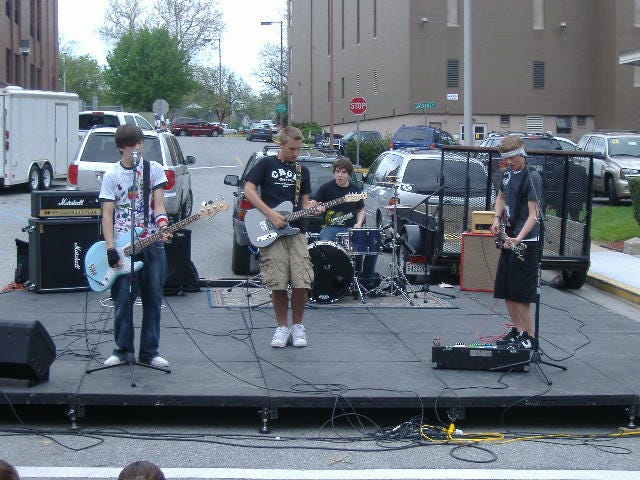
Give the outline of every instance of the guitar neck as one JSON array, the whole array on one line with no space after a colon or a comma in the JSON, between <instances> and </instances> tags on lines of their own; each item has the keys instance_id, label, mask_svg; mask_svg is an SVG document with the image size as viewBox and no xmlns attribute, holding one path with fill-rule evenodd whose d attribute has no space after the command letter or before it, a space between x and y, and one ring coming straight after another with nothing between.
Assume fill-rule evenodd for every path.
<instances>
[{"instance_id":1,"label":"guitar neck","mask_svg":"<svg viewBox=\"0 0 640 480\"><path fill-rule=\"evenodd\" d=\"M347 201L345 197L340 198L323 203L318 204L311 208L294 212L288 215L286 218L288 222L297 220L313 212L317 206L323 206L326 208L341 204Z\"/></svg>"},{"instance_id":2,"label":"guitar neck","mask_svg":"<svg viewBox=\"0 0 640 480\"><path fill-rule=\"evenodd\" d=\"M124 254L127 256L137 253L148 246L161 240L161 232L157 233L136 241L133 247L130 245L124 249ZM201 215L198 213L171 225L166 230L167 232L172 234L185 226L194 222L200 219Z\"/></svg>"}]
</instances>

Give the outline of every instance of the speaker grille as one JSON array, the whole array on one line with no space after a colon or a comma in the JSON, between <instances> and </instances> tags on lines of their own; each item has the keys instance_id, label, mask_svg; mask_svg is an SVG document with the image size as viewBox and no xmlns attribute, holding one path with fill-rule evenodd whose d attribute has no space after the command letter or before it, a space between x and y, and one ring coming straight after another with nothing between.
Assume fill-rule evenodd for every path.
<instances>
[{"instance_id":1,"label":"speaker grille","mask_svg":"<svg viewBox=\"0 0 640 480\"><path fill-rule=\"evenodd\" d=\"M464 233L462 237L461 259L460 290L482 291L489 292L493 291L500 250L496 248L495 244L494 235L488 234Z\"/></svg>"}]
</instances>

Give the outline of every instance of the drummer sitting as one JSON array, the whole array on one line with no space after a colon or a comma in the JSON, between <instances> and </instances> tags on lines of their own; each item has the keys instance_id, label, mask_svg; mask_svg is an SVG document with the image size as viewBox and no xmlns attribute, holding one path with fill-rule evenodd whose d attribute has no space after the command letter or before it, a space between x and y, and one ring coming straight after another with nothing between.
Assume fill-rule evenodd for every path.
<instances>
[{"instance_id":1,"label":"drummer sitting","mask_svg":"<svg viewBox=\"0 0 640 480\"><path fill-rule=\"evenodd\" d=\"M319 240L336 241L339 233L348 233L351 228L362 228L365 222L366 216L363 199L356 202L345 202L326 209L324 215ZM362 189L350 182L353 171L353 165L347 157L341 157L333 163L333 172L334 180L323 184L317 191L313 198L318 202L326 202L341 198L347 195L361 193ZM361 279L366 289L376 288L376 282L375 266L377 259L377 254L370 254L365 256Z\"/></svg>"}]
</instances>

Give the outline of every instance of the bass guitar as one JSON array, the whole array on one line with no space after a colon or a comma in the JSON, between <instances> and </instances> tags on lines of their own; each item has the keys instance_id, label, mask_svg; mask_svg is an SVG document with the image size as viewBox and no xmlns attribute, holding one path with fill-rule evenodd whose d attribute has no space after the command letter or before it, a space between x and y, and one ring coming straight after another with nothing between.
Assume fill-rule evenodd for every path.
<instances>
[{"instance_id":1,"label":"bass guitar","mask_svg":"<svg viewBox=\"0 0 640 480\"><path fill-rule=\"evenodd\" d=\"M323 206L326 208L348 202L356 202L366 198L366 193L347 194L344 197L319 204L312 208L298 211L292 213L293 207L293 203L289 201L283 202L273 209L277 211L285 217L287 223L281 228L276 228L260 210L256 208L248 210L245 217L245 225L248 237L251 243L257 247L265 247L271 245L278 237L293 235L299 233L299 228L290 227L289 222L297 220L306 215L312 214L315 209L319 206Z\"/></svg>"},{"instance_id":2,"label":"bass guitar","mask_svg":"<svg viewBox=\"0 0 640 480\"><path fill-rule=\"evenodd\" d=\"M131 268L131 256L139 252L144 248L161 240L161 234L157 233L140 239L135 242L132 249L129 234L121 236L114 245L118 252L122 265L114 267L109 266L107 258L105 241L96 242L88 250L85 256L84 269L90 288L95 291L100 292L109 289L117 277L129 273ZM201 219L211 218L221 211L225 211L229 208L226 200L216 202L210 201L205 203L198 213L182 220L168 227L167 232L173 233L187 225ZM143 266L143 262L134 260L134 271L139 271ZM135 230L135 236L139 237L145 229L138 226Z\"/></svg>"}]
</instances>

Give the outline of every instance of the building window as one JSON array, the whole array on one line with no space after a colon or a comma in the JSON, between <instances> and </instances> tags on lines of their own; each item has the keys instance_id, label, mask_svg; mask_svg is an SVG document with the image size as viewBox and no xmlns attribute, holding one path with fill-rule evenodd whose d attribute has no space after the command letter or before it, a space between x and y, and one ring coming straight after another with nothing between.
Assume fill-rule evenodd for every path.
<instances>
[{"instance_id":1,"label":"building window","mask_svg":"<svg viewBox=\"0 0 640 480\"><path fill-rule=\"evenodd\" d=\"M379 69L375 68L373 70L373 87L372 85L373 92L373 96L378 95L378 70Z\"/></svg>"},{"instance_id":2,"label":"building window","mask_svg":"<svg viewBox=\"0 0 640 480\"><path fill-rule=\"evenodd\" d=\"M41 41L42 23L43 14L42 11L42 0L37 0L37 41Z\"/></svg>"},{"instance_id":3,"label":"building window","mask_svg":"<svg viewBox=\"0 0 640 480\"><path fill-rule=\"evenodd\" d=\"M341 47L344 51L345 45L345 0L342 0L341 5Z\"/></svg>"},{"instance_id":4,"label":"building window","mask_svg":"<svg viewBox=\"0 0 640 480\"><path fill-rule=\"evenodd\" d=\"M8 84L12 83L13 79L13 70L11 61L12 57L12 53L10 49L6 49L6 76L7 84Z\"/></svg>"},{"instance_id":5,"label":"building window","mask_svg":"<svg viewBox=\"0 0 640 480\"><path fill-rule=\"evenodd\" d=\"M14 22L19 25L20 21L20 0L14 0Z\"/></svg>"},{"instance_id":6,"label":"building window","mask_svg":"<svg viewBox=\"0 0 640 480\"><path fill-rule=\"evenodd\" d=\"M541 30L545 28L544 19L544 4L545 0L533 0L533 30Z\"/></svg>"},{"instance_id":7,"label":"building window","mask_svg":"<svg viewBox=\"0 0 640 480\"><path fill-rule=\"evenodd\" d=\"M30 3L30 22L29 26L30 30L30 35L31 37L35 37L35 20L36 22L35 16L36 18L35 0L31 0Z\"/></svg>"},{"instance_id":8,"label":"building window","mask_svg":"<svg viewBox=\"0 0 640 480\"><path fill-rule=\"evenodd\" d=\"M545 89L545 61L533 61L533 89Z\"/></svg>"},{"instance_id":9,"label":"building window","mask_svg":"<svg viewBox=\"0 0 640 480\"><path fill-rule=\"evenodd\" d=\"M5 0L5 13L7 17L11 18L11 4L10 0Z\"/></svg>"},{"instance_id":10,"label":"building window","mask_svg":"<svg viewBox=\"0 0 640 480\"><path fill-rule=\"evenodd\" d=\"M447 13L446 11L447 26L452 27L459 27L459 0L447 0Z\"/></svg>"},{"instance_id":11,"label":"building window","mask_svg":"<svg viewBox=\"0 0 640 480\"><path fill-rule=\"evenodd\" d=\"M377 38L377 0L373 0L373 38Z\"/></svg>"},{"instance_id":12,"label":"building window","mask_svg":"<svg viewBox=\"0 0 640 480\"><path fill-rule=\"evenodd\" d=\"M360 45L360 26L361 28L360 21L360 0L357 0L356 3L356 44Z\"/></svg>"},{"instance_id":13,"label":"building window","mask_svg":"<svg viewBox=\"0 0 640 480\"><path fill-rule=\"evenodd\" d=\"M556 116L556 130L558 134L572 134L572 116Z\"/></svg>"},{"instance_id":14,"label":"building window","mask_svg":"<svg viewBox=\"0 0 640 480\"><path fill-rule=\"evenodd\" d=\"M455 59L447 59L447 73L446 71L447 79L447 88L459 88L459 60Z\"/></svg>"},{"instance_id":15,"label":"building window","mask_svg":"<svg viewBox=\"0 0 640 480\"><path fill-rule=\"evenodd\" d=\"M500 115L500 126L503 127L509 127L510 125L510 115L505 114L501 114L503 115Z\"/></svg>"},{"instance_id":16,"label":"building window","mask_svg":"<svg viewBox=\"0 0 640 480\"><path fill-rule=\"evenodd\" d=\"M634 0L634 27L639 28L640 26L640 0Z\"/></svg>"},{"instance_id":17,"label":"building window","mask_svg":"<svg viewBox=\"0 0 640 480\"><path fill-rule=\"evenodd\" d=\"M14 57L14 64L13 62L14 69L13 69L15 80L15 85L20 86L21 86L22 82L21 71L23 70L19 67L21 67L21 62L20 64L21 59L19 54L15 54Z\"/></svg>"}]
</instances>

